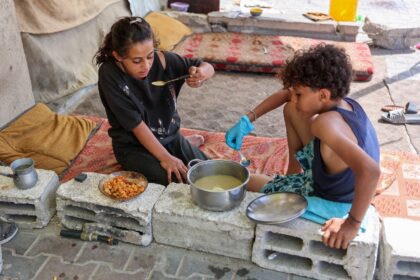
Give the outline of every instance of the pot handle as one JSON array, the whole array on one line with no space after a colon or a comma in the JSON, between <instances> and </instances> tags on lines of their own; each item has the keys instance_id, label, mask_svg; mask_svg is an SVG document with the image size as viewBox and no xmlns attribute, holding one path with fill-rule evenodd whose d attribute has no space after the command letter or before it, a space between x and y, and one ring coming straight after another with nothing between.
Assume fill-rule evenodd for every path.
<instances>
[{"instance_id":1,"label":"pot handle","mask_svg":"<svg viewBox=\"0 0 420 280\"><path fill-rule=\"evenodd\" d=\"M187 165L188 169L189 169L196 164L205 160L198 159L194 159L190 161L189 161Z\"/></svg>"}]
</instances>

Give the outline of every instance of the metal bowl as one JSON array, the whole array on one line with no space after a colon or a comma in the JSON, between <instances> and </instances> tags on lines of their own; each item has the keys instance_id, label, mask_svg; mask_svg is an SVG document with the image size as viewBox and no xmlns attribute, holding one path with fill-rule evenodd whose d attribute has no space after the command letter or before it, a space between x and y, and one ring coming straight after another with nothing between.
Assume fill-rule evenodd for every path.
<instances>
[{"instance_id":1,"label":"metal bowl","mask_svg":"<svg viewBox=\"0 0 420 280\"><path fill-rule=\"evenodd\" d=\"M201 208L212 211L225 211L233 209L243 201L246 189L250 176L248 169L233 161L227 160L208 160L204 161L201 161L190 168L187 174L187 180L191 187L191 193L193 202ZM198 179L213 175L229 175L237 178L243 183L230 189L218 191L212 191L200 188L194 184Z\"/></svg>"}]
</instances>

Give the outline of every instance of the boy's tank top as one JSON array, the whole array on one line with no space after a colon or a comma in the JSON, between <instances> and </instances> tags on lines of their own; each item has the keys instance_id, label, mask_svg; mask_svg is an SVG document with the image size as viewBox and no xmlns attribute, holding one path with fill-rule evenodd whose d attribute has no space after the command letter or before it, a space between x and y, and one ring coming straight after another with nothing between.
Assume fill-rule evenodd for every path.
<instances>
[{"instance_id":1,"label":"boy's tank top","mask_svg":"<svg viewBox=\"0 0 420 280\"><path fill-rule=\"evenodd\" d=\"M352 170L348 168L337 174L329 174L325 172L325 165L322 159L320 151L320 140L316 137L314 140L314 156L312 164L312 169L314 184L314 194L329 200L341 202L351 202L354 196L355 184L355 176ZM347 97L343 99L348 102L353 108L353 111L345 110L337 107L330 110L338 112L349 125L358 141L358 145L377 162L379 163L379 146L376 134L374 129L366 114L360 105L354 100Z\"/></svg>"}]
</instances>

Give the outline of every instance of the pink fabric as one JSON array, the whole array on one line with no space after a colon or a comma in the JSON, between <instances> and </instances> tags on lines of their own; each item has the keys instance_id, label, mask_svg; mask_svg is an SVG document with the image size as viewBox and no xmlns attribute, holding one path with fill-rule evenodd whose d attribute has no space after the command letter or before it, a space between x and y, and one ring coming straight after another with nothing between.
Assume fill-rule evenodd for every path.
<instances>
[{"instance_id":1,"label":"pink fabric","mask_svg":"<svg viewBox=\"0 0 420 280\"><path fill-rule=\"evenodd\" d=\"M420 221L420 156L398 151L382 151L380 164L382 173L373 203L382 217L402 217ZM122 170L121 166L117 163L112 150L111 140L107 133L109 126L108 120L95 117L87 117L101 124L100 130L88 141L86 146L74 161L62 180L64 182L73 178L81 172L94 172L107 174L116 171ZM283 138L274 138L247 136L244 140L242 151L252 162L249 168L251 172L270 175L286 173L288 158L287 140ZM181 133L186 136L194 134L201 134L205 139L205 144L199 148L212 159L227 159L239 161L240 155L225 144L224 133L218 132L212 132L182 128Z\"/></svg>"},{"instance_id":2,"label":"pink fabric","mask_svg":"<svg viewBox=\"0 0 420 280\"><path fill-rule=\"evenodd\" d=\"M216 69L220 70L250 72L278 73L284 64L297 50L304 49L323 42L327 44L332 44L345 49L350 58L353 67L354 75L354 80L363 81L370 80L374 72L372 56L368 45L364 43L350 42L341 42L294 37L269 35L263 35L223 32L225 33L204 33L194 34L182 41L174 48L174 52L189 58L200 58L213 64Z\"/></svg>"}]
</instances>

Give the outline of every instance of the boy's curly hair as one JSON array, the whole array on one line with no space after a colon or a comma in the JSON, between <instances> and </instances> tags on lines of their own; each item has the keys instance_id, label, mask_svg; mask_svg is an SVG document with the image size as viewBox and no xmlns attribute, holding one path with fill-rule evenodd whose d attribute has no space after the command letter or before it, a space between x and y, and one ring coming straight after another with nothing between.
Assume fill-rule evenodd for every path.
<instances>
[{"instance_id":1,"label":"boy's curly hair","mask_svg":"<svg viewBox=\"0 0 420 280\"><path fill-rule=\"evenodd\" d=\"M331 99L343 98L348 94L352 77L352 68L349 59L344 50L331 45L320 44L305 51L300 51L296 53L292 60L288 61L285 68L282 73L282 76L284 87L287 88L298 85L305 86L315 89L328 89L331 93Z\"/></svg>"}]
</instances>

